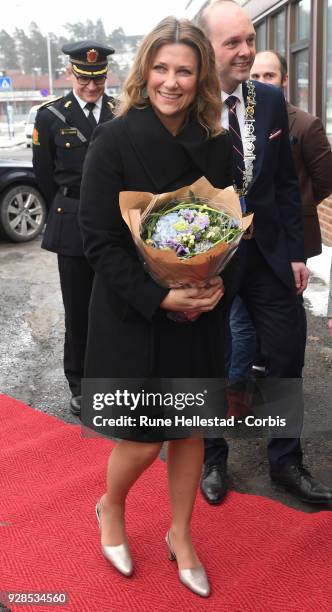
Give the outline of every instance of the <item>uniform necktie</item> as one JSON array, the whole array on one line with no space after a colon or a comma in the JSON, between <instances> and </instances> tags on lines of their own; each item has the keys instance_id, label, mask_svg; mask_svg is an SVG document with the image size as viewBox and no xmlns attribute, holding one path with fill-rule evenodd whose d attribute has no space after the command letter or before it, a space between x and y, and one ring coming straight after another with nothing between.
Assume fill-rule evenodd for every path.
<instances>
[{"instance_id":1,"label":"uniform necktie","mask_svg":"<svg viewBox=\"0 0 332 612\"><path fill-rule=\"evenodd\" d=\"M228 106L229 124L229 131L232 139L233 151L233 179L235 187L239 190L243 190L243 183L245 168L243 146L241 135L240 128L236 111L236 105L239 100L237 97L232 95L225 100L225 104Z\"/></svg>"},{"instance_id":2,"label":"uniform necktie","mask_svg":"<svg viewBox=\"0 0 332 612\"><path fill-rule=\"evenodd\" d=\"M88 102L85 106L85 107L89 112L87 118L90 124L92 129L95 129L96 125L97 127L97 122L93 113L93 109L94 109L96 105L92 102Z\"/></svg>"}]
</instances>

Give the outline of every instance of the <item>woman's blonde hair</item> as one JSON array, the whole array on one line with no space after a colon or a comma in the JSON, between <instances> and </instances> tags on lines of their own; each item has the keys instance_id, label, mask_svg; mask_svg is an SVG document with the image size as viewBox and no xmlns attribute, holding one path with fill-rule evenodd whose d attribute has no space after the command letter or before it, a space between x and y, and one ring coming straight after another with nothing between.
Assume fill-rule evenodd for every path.
<instances>
[{"instance_id":1,"label":"woman's blonde hair","mask_svg":"<svg viewBox=\"0 0 332 612\"><path fill-rule=\"evenodd\" d=\"M126 115L131 107L145 107L149 105L149 101L146 97L145 88L149 72L158 49L167 44L181 43L190 46L196 53L198 60L198 84L196 96L189 110L211 137L221 133L221 112L222 108L220 84L215 64L214 52L210 42L201 29L194 25L188 20L180 19L170 16L162 20L142 41L131 69L126 79L115 113L119 117Z\"/></svg>"}]
</instances>

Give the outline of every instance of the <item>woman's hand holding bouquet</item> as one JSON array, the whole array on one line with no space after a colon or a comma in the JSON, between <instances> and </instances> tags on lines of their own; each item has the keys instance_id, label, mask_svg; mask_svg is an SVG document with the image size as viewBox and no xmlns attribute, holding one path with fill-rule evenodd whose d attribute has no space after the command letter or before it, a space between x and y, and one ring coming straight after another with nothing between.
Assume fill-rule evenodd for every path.
<instances>
[{"instance_id":1,"label":"woman's hand holding bouquet","mask_svg":"<svg viewBox=\"0 0 332 612\"><path fill-rule=\"evenodd\" d=\"M224 294L224 285L220 276L216 276L203 283L199 283L196 287L186 288L177 288L171 289L159 307L168 311L179 312L183 312L187 320L190 321L197 319L200 314L212 310L217 304Z\"/></svg>"}]
</instances>

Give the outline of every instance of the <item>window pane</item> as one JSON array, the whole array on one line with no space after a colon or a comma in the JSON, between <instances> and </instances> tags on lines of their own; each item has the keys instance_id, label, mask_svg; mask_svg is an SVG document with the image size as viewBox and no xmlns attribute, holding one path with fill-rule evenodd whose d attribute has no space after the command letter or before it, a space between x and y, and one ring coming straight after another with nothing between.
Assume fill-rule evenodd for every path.
<instances>
[{"instance_id":1,"label":"window pane","mask_svg":"<svg viewBox=\"0 0 332 612\"><path fill-rule=\"evenodd\" d=\"M306 49L295 54L294 61L295 59L295 105L299 107L303 110L308 112L309 82L309 51Z\"/></svg>"},{"instance_id":2,"label":"window pane","mask_svg":"<svg viewBox=\"0 0 332 612\"><path fill-rule=\"evenodd\" d=\"M296 6L296 36L297 40L301 40L310 37L310 18L311 0L301 0Z\"/></svg>"},{"instance_id":3,"label":"window pane","mask_svg":"<svg viewBox=\"0 0 332 612\"><path fill-rule=\"evenodd\" d=\"M265 21L255 27L256 33L256 48L257 52L266 50L266 23Z\"/></svg>"},{"instance_id":4,"label":"window pane","mask_svg":"<svg viewBox=\"0 0 332 612\"><path fill-rule=\"evenodd\" d=\"M324 75L325 79L324 96L324 106L326 110L325 123L328 135L332 136L332 0L328 0L326 4L327 9L326 18L325 47L325 66Z\"/></svg>"},{"instance_id":5,"label":"window pane","mask_svg":"<svg viewBox=\"0 0 332 612\"><path fill-rule=\"evenodd\" d=\"M281 11L273 17L273 24L274 46L274 50L278 51L280 54L285 55L286 51L286 39L285 34L286 26L285 11Z\"/></svg>"}]
</instances>

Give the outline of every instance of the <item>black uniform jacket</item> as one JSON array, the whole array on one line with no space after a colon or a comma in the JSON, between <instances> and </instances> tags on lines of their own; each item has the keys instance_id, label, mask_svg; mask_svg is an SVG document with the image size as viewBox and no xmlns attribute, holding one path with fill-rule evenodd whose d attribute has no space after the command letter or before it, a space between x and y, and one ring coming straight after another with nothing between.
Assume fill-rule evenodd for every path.
<instances>
[{"instance_id":1,"label":"black uniform jacket","mask_svg":"<svg viewBox=\"0 0 332 612\"><path fill-rule=\"evenodd\" d=\"M33 165L38 183L46 200L49 211L46 229L42 245L45 249L65 255L82 256L83 252L82 241L77 219L79 204L79 196L83 165L92 133L92 129L75 97L72 92L66 96L40 108L37 115L33 143ZM111 97L104 95L101 109L100 122L107 121L113 117L112 109L114 105ZM48 106L54 106L66 119L66 124L58 118L49 110ZM70 197L64 196L62 192L64 187L70 189ZM81 132L86 139L85 143L78 137L77 131Z\"/></svg>"},{"instance_id":2,"label":"black uniform jacket","mask_svg":"<svg viewBox=\"0 0 332 612\"><path fill-rule=\"evenodd\" d=\"M177 136L173 136L161 123L150 106L143 109L131 109L125 117L115 119L97 128L89 148L82 179L80 220L86 257L96 273L90 306L90 316L86 364L86 376L91 377L132 377L152 375L168 377L218 376L223 374L223 345L222 312L225 308L223 299L211 313L201 315L194 324L181 324L170 321L159 306L168 292L149 277L139 258L130 233L120 214L118 197L121 190L143 191L158 193L168 192L192 183L203 175L215 186L222 188L232 184L231 167L232 150L228 131L212 139L207 138L206 132L195 122L187 124Z\"/></svg>"}]
</instances>

